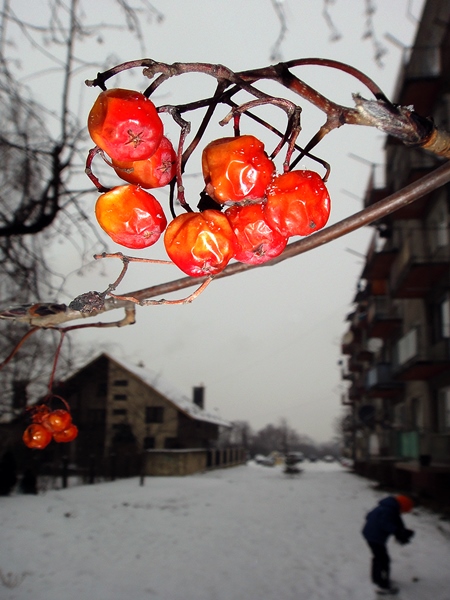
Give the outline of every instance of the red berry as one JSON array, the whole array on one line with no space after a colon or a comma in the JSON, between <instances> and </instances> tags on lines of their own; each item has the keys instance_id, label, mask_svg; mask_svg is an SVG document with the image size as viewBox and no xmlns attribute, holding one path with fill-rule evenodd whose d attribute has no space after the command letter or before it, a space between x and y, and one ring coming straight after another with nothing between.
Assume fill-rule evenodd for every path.
<instances>
[{"instance_id":1,"label":"red berry","mask_svg":"<svg viewBox=\"0 0 450 600\"><path fill-rule=\"evenodd\" d=\"M148 159L141 161L128 162L112 161L113 166L118 176L129 183L135 184L147 189L162 187L168 184L174 178L176 171L176 162L177 156L172 144L169 139L163 136L161 143L155 153Z\"/></svg>"},{"instance_id":2,"label":"red berry","mask_svg":"<svg viewBox=\"0 0 450 600\"><path fill-rule=\"evenodd\" d=\"M113 241L128 248L139 249L151 246L157 241L168 224L162 208L156 198L138 186L130 185L116 187L102 195L98 198L95 209L96 217L100 225Z\"/></svg>"},{"instance_id":3,"label":"red berry","mask_svg":"<svg viewBox=\"0 0 450 600\"><path fill-rule=\"evenodd\" d=\"M64 430L71 424L72 420L70 413L66 410L62 409L57 409L46 414L42 419L42 425L48 429L52 433L60 432Z\"/></svg>"},{"instance_id":4,"label":"red berry","mask_svg":"<svg viewBox=\"0 0 450 600\"><path fill-rule=\"evenodd\" d=\"M33 423L27 427L22 437L23 441L27 447L34 449L43 449L51 442L52 438L52 434L47 428L42 425L38 423Z\"/></svg>"},{"instance_id":5,"label":"red berry","mask_svg":"<svg viewBox=\"0 0 450 600\"><path fill-rule=\"evenodd\" d=\"M298 170L285 173L276 177L267 190L267 201L264 209L267 222L280 233L288 237L296 235L305 236L324 227L329 217L331 205L329 195L325 184L317 173L307 170Z\"/></svg>"},{"instance_id":6,"label":"red berry","mask_svg":"<svg viewBox=\"0 0 450 600\"><path fill-rule=\"evenodd\" d=\"M265 152L263 143L251 135L245 135L233 138L229 137L216 140L210 143L204 148L202 156L202 168L207 194L220 204L246 200L256 200L264 197L275 170L274 163L270 160Z\"/></svg>"},{"instance_id":7,"label":"red berry","mask_svg":"<svg viewBox=\"0 0 450 600\"><path fill-rule=\"evenodd\" d=\"M45 404L40 404L42 405L38 405L31 407L27 408L31 412L31 416L33 423L43 424L42 423L43 419L50 413L50 408Z\"/></svg>"},{"instance_id":8,"label":"red berry","mask_svg":"<svg viewBox=\"0 0 450 600\"><path fill-rule=\"evenodd\" d=\"M64 442L69 442L74 440L78 435L78 428L72 422L67 428L62 431L54 432L53 437L54 441L59 443Z\"/></svg>"},{"instance_id":9,"label":"red berry","mask_svg":"<svg viewBox=\"0 0 450 600\"><path fill-rule=\"evenodd\" d=\"M164 242L168 256L182 271L191 276L196 277L215 275L224 269L233 256L236 248L235 236L227 219L221 212L213 209L209 209L199 213L189 212L177 216L169 225L165 233Z\"/></svg>"},{"instance_id":10,"label":"red berry","mask_svg":"<svg viewBox=\"0 0 450 600\"><path fill-rule=\"evenodd\" d=\"M121 161L128 161L145 160L154 154L160 144L163 134L163 124L152 101L139 92L125 89L110 89L100 93L91 110L88 117L88 129L92 140L114 160Z\"/></svg>"},{"instance_id":11,"label":"red berry","mask_svg":"<svg viewBox=\"0 0 450 600\"><path fill-rule=\"evenodd\" d=\"M229 221L236 236L238 243L238 248L234 255L235 259L243 263L252 264L261 264L279 255L283 251L287 244L287 238L278 232L269 225L265 219L264 209L262 203L256 203L245 205L233 205L224 212Z\"/></svg>"}]
</instances>

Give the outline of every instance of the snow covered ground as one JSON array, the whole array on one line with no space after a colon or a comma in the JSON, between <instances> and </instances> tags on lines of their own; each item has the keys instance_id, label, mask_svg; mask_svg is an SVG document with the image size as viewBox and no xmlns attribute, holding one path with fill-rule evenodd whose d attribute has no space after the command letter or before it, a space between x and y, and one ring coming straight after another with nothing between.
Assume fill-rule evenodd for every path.
<instances>
[{"instance_id":1,"label":"snow covered ground","mask_svg":"<svg viewBox=\"0 0 450 600\"><path fill-rule=\"evenodd\" d=\"M143 487L135 479L50 491L36 497L19 495L0 499L0 600L342 600L374 600L376 596L369 580L370 554L360 533L365 513L384 495L373 490L369 481L358 477L336 464L306 463L301 475L289 478L279 466L271 468L250 463L245 466L182 478L147 478ZM413 543L402 547L390 541L394 580L401 586L400 600L450 600L450 524L420 507L404 517L406 525L416 531Z\"/></svg>"}]
</instances>

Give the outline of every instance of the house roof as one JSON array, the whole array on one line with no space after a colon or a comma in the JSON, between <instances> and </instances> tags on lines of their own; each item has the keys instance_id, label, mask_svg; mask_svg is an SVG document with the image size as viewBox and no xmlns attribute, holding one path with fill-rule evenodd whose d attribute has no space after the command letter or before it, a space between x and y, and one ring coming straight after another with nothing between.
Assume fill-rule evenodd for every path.
<instances>
[{"instance_id":1,"label":"house roof","mask_svg":"<svg viewBox=\"0 0 450 600\"><path fill-rule=\"evenodd\" d=\"M187 416L193 419L210 423L225 427L231 427L231 423L221 418L217 413L208 411L199 407L191 399L184 395L163 378L160 374L144 367L138 366L129 361L119 359L108 353L103 353L90 362L93 362L102 356L106 357L139 379L146 385L152 388L162 395L165 399L169 401Z\"/></svg>"}]
</instances>

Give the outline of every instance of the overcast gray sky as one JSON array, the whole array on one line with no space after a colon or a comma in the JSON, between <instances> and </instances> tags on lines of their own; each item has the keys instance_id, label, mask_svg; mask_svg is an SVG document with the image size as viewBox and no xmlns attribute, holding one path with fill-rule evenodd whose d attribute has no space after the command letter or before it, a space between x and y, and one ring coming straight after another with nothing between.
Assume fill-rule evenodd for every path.
<instances>
[{"instance_id":1,"label":"overcast gray sky","mask_svg":"<svg viewBox=\"0 0 450 600\"><path fill-rule=\"evenodd\" d=\"M340 396L343 390L339 366L341 337L348 327L344 317L348 314L372 231L368 228L270 268L262 268L213 283L193 304L179 307L161 306L138 309L138 324L122 329L74 332L75 341L90 348L106 349L117 356L143 362L189 395L193 385L205 384L207 408L216 409L228 420L247 420L256 429L285 418L290 426L320 442L333 436L333 422L342 412ZM153 4L165 15L162 24L142 22L146 35L146 56L163 62L190 61L221 63L237 71L270 64L270 53L279 32L279 23L271 0L154 0ZM367 29L364 0L335 0L328 9L341 40L330 42L332 32L322 14L323 4L320 0L286 0L278 3L286 13L288 29L281 50L284 60L308 57L332 58L349 63L373 78L388 96L392 95L403 52L384 36L391 35L406 47L411 43L422 7L422 0L377 0L373 24L377 39L387 50L383 69L374 62L374 38L362 38ZM370 170L364 161L382 163L383 137L375 130L348 125L328 135L315 152L333 165L328 186L332 201L331 224L359 210ZM95 77L100 65L140 58L142 49L127 36L104 32L102 45L79 47L93 64L91 72L83 71L72 87L73 107L84 119L98 92L83 86L83 79ZM120 263L92 264L80 274L75 272L82 266L75 251L59 239L54 264L59 271L72 274L68 279L69 293L74 296L91 289L102 289L119 273ZM337 102L352 105L351 92L369 93L356 80L328 69L305 67L295 73ZM210 95L215 85L204 76L182 77L159 90L154 99L157 104L176 104ZM34 89L38 100L57 106L58 74L29 79L26 74L44 65L45 59L24 47L24 80ZM183 276L176 268L134 265L120 291L137 289ZM186 182L188 198L194 207L202 185L199 151L191 157ZM324 120L324 116L301 100L303 130L298 143L304 144ZM114 3L108 0L81 3L91 20L114 13ZM43 1L14 0L12 4L30 20L42 18ZM148 82L136 71L132 76L122 75L116 85L144 90ZM162 241L140 255L148 257L164 257ZM231 126L222 130L217 124L206 139L232 134ZM155 194L167 207L167 194L164 190ZM93 208L97 193L92 193L92 206L86 205L94 223ZM108 240L109 251L123 250ZM243 122L245 132L259 133ZM306 160L301 166L317 168ZM71 298L64 296L55 300L66 301Z\"/></svg>"}]
</instances>

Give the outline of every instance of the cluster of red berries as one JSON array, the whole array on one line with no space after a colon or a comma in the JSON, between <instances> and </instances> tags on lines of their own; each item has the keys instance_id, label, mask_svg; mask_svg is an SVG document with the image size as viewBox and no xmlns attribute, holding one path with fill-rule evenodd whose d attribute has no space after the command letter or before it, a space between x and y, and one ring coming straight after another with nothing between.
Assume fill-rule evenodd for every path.
<instances>
[{"instance_id":1,"label":"cluster of red berries","mask_svg":"<svg viewBox=\"0 0 450 600\"><path fill-rule=\"evenodd\" d=\"M32 423L25 429L22 439L26 446L33 449L44 449L53 440L56 442L69 442L74 440L78 434L78 428L72 422L72 418L70 412L64 409L51 410L45 403L37 406L30 408Z\"/></svg>"},{"instance_id":2,"label":"cluster of red berries","mask_svg":"<svg viewBox=\"0 0 450 600\"><path fill-rule=\"evenodd\" d=\"M317 173L307 170L292 170L277 176L274 163L265 152L263 143L250 134L214 140L203 149L202 168L205 185L204 191L218 206L198 212L186 212L174 218L168 226L164 211L156 198L144 190L166 185L175 177L177 156L171 143L165 136L162 122L154 104L142 93L121 89L111 89L100 93L89 114L88 130L95 144L107 154L116 173L129 184L116 187L98 197L95 213L100 226L115 242L129 248L145 248L155 243L164 231L165 249L170 259L185 273L194 277L215 275L224 269L231 259L248 264L261 264L281 254L291 236L305 236L322 228L327 222L330 212L330 198L324 182Z\"/></svg>"}]
</instances>

